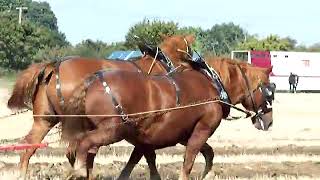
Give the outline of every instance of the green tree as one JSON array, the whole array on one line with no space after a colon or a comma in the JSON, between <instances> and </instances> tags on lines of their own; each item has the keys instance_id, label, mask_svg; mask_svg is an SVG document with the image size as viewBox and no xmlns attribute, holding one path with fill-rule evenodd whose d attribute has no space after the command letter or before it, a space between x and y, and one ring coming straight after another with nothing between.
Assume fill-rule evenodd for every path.
<instances>
[{"instance_id":1,"label":"green tree","mask_svg":"<svg viewBox=\"0 0 320 180\"><path fill-rule=\"evenodd\" d=\"M9 12L9 11L13 10L13 6L16 6L17 4L17 0L0 0L0 10L1 12L5 11Z\"/></svg>"},{"instance_id":2,"label":"green tree","mask_svg":"<svg viewBox=\"0 0 320 180\"><path fill-rule=\"evenodd\" d=\"M23 17L22 15L23 20L28 20L39 25L44 26L52 30L57 31L58 31L57 20L57 19L50 6L47 2L40 2L29 0L0 0L0 12L4 12L9 13L16 18L15 22L19 21L18 20L18 12L15 8L19 6L24 6L28 8L28 9L23 11Z\"/></svg>"},{"instance_id":3,"label":"green tree","mask_svg":"<svg viewBox=\"0 0 320 180\"><path fill-rule=\"evenodd\" d=\"M177 32L178 28L178 24L171 21L167 22L156 20L151 21L147 19L144 19L144 20L132 26L129 30L125 37L126 41L125 40L125 45L129 48L136 48L137 41L134 37L135 35L144 39L149 43L154 45L158 45L161 41L161 34L170 35L174 34Z\"/></svg>"},{"instance_id":4,"label":"green tree","mask_svg":"<svg viewBox=\"0 0 320 180\"><path fill-rule=\"evenodd\" d=\"M123 45L125 44L123 43L114 43L110 45L101 41L95 41L88 39L87 39L76 45L73 52L75 52L73 53L80 56L89 57L104 58L112 53L112 51L119 50L127 50L127 47Z\"/></svg>"},{"instance_id":5,"label":"green tree","mask_svg":"<svg viewBox=\"0 0 320 180\"><path fill-rule=\"evenodd\" d=\"M239 43L239 42L243 42L245 38L245 34L243 29L239 26L232 23L224 23L222 24L218 24L214 25L211 29L204 31L201 35L201 42L203 50L207 53L213 53L216 55L225 55L230 53Z\"/></svg>"},{"instance_id":6,"label":"green tree","mask_svg":"<svg viewBox=\"0 0 320 180\"><path fill-rule=\"evenodd\" d=\"M288 46L289 50L294 50L296 48L297 44L297 40L294 39L290 37L284 37L286 38L282 38L282 40L287 41L289 44L289 48Z\"/></svg>"},{"instance_id":7,"label":"green tree","mask_svg":"<svg viewBox=\"0 0 320 180\"><path fill-rule=\"evenodd\" d=\"M30 21L35 23L46 27L54 31L58 31L57 20L57 19L55 15L51 9L50 5L46 2L39 2L33 1L28 4L28 8L25 15L26 19L30 20Z\"/></svg>"},{"instance_id":8,"label":"green tree","mask_svg":"<svg viewBox=\"0 0 320 180\"><path fill-rule=\"evenodd\" d=\"M12 22L12 16L3 16L0 20L0 67L16 70L23 69L25 68L34 61L34 58L38 51L45 48L60 47L68 44L65 40L64 36L57 35L57 32L42 26L39 26L29 21L25 21L21 25L15 22Z\"/></svg>"},{"instance_id":9,"label":"green tree","mask_svg":"<svg viewBox=\"0 0 320 180\"><path fill-rule=\"evenodd\" d=\"M273 51L271 50L278 51L287 51L292 50L292 42L288 42L290 41L286 38L282 39L279 36L271 34L272 35L270 35L264 39L260 40L257 37L253 36L249 38L248 39L246 42L241 43L238 45L238 49L247 50L266 50Z\"/></svg>"},{"instance_id":10,"label":"green tree","mask_svg":"<svg viewBox=\"0 0 320 180\"><path fill-rule=\"evenodd\" d=\"M39 50L35 55L33 59L34 59L34 62L41 62L47 60L56 60L60 58L62 58L68 56L77 56L77 53L76 55L75 51L74 47L70 46L59 47L57 46L52 48L46 47L44 48Z\"/></svg>"}]
</instances>

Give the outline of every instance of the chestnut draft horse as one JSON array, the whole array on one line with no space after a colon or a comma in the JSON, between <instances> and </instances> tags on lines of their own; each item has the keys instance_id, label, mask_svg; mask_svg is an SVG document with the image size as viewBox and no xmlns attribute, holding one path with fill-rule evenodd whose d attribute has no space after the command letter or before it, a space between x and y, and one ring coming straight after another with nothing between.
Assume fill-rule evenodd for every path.
<instances>
[{"instance_id":1,"label":"chestnut draft horse","mask_svg":"<svg viewBox=\"0 0 320 180\"><path fill-rule=\"evenodd\" d=\"M86 163L88 156L88 150L93 147L98 147L114 143L124 139L138 147L137 151L142 150L141 154L180 143L186 145L183 167L180 174L182 179L188 179L196 156L219 125L222 119L228 115L229 108L223 98L221 89L214 86L212 77L204 73L205 69L199 68L198 63L190 63L193 68L200 70L187 70L180 72L175 72L171 74L172 81L168 80L168 76L146 76L135 72L119 71L100 71L77 88L67 107L66 113L71 114L84 115L80 118L72 116L62 121L62 138L67 141L80 140L76 153L75 171L74 176L87 176ZM269 86L269 74L273 68L266 69L254 67L247 65L242 67L236 62L225 60L216 62L216 71L220 73L226 88L231 104L242 103L247 110L255 110L257 114L251 120L257 129L267 130L273 123ZM143 112L176 107L181 107L174 110L145 115L134 114L138 112ZM83 129L74 129L74 124L90 122L94 128L90 131ZM119 105L126 116L120 117L117 110ZM194 106L197 101L199 106ZM180 92L177 93L177 86Z\"/></svg>"},{"instance_id":2,"label":"chestnut draft horse","mask_svg":"<svg viewBox=\"0 0 320 180\"><path fill-rule=\"evenodd\" d=\"M262 118L266 119L263 121L270 126L272 125L272 120L267 120L272 118L272 108L262 110L263 105L259 106L254 102L260 101L260 98L264 98L265 102L271 106L274 99L275 88L273 83L265 87L261 86L258 92L255 88L252 92L246 76L244 76L244 80L247 84L248 90L247 98L242 98L239 102L234 99L230 99L230 102L233 106L240 103L249 110L249 111L245 111L238 109L247 114L247 117L249 117L251 113L252 118L252 122L256 122L255 127L261 130L263 125L261 119ZM229 68L226 66L235 65L247 71L244 73L247 74L255 80L254 74L249 74L253 71L259 71L264 70L258 67L255 67L250 64L243 62L233 60L229 58L222 57L208 56L207 62L213 69L217 69L219 71L216 71L217 75L222 78L221 81L222 84L217 88L224 89L228 93L226 94L235 93L228 97L237 97L236 93L240 93L235 91L235 86L230 78L230 74L224 72ZM118 179L128 179L134 167L141 159L143 154L154 154L154 150L147 149L143 146L139 146L135 145L135 147L132 153L128 162L125 167L122 171ZM212 147L206 143L205 143L200 152L204 155L206 164L205 169L202 175L203 179L211 169L213 164L214 153ZM161 179L156 169L153 169L153 174L150 174L152 178L150 179ZM156 167L155 158L157 157L153 156L153 165L149 165L149 167ZM252 116L252 111L256 115ZM261 124L257 124L258 121Z\"/></svg>"},{"instance_id":3,"label":"chestnut draft horse","mask_svg":"<svg viewBox=\"0 0 320 180\"><path fill-rule=\"evenodd\" d=\"M167 54L172 59L175 66L179 65L179 58L186 59L188 55L180 51L191 51L189 46L194 40L194 36L190 35L185 36L179 35L169 37L164 36L160 48L164 53L153 51L153 57L147 55L135 61L128 61L110 60L89 58L77 57L70 58L64 61L34 64L24 71L18 76L11 96L8 102L9 109L18 109L29 108L31 103L34 115L48 115L63 114L64 101L67 101L76 87L82 82L85 77L94 72L105 68L120 69L130 71L139 71L146 72L150 71L151 64L156 55L158 60L167 60L163 62L156 61L151 73L154 74L166 74L172 67L164 55ZM48 132L52 128L60 121L60 118L39 117L34 117L34 122L32 128L26 137L24 138L24 142L29 144L40 143ZM23 152L20 157L20 165L21 177L25 178L30 158L36 150L36 147ZM72 146L69 146L69 152L67 156L71 164L74 163L72 150ZM150 49L145 49L149 55Z\"/></svg>"}]
</instances>

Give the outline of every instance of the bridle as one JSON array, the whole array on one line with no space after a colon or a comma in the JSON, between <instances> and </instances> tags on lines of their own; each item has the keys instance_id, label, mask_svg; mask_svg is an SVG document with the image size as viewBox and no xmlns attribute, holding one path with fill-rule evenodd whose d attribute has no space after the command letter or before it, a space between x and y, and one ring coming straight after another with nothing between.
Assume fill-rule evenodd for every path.
<instances>
[{"instance_id":1,"label":"bridle","mask_svg":"<svg viewBox=\"0 0 320 180\"><path fill-rule=\"evenodd\" d=\"M238 63L237 65L238 67L239 68L244 80L245 80L246 88L246 89L248 93L240 99L240 102L248 98L249 96L255 114L253 115L251 119L253 124L257 121L255 120L258 119L260 124L263 129L265 129L262 117L261 116L272 111L272 102L274 99L274 92L271 87L270 85L264 85L261 81L255 89L251 90L251 87L248 79L245 73ZM259 90L262 94L264 99L264 101L259 107L255 102L253 97L253 93L254 93Z\"/></svg>"}]
</instances>

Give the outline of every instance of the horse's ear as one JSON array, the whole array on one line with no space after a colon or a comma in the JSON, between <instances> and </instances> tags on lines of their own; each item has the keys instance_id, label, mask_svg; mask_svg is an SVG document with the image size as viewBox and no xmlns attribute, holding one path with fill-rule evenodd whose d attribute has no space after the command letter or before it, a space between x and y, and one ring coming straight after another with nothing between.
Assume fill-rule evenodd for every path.
<instances>
[{"instance_id":1,"label":"horse's ear","mask_svg":"<svg viewBox=\"0 0 320 180\"><path fill-rule=\"evenodd\" d=\"M270 67L266 69L266 74L268 75L272 72L273 66Z\"/></svg>"},{"instance_id":2,"label":"horse's ear","mask_svg":"<svg viewBox=\"0 0 320 180\"><path fill-rule=\"evenodd\" d=\"M195 36L193 35L186 35L185 38L188 42L188 43L192 44L195 40Z\"/></svg>"}]
</instances>

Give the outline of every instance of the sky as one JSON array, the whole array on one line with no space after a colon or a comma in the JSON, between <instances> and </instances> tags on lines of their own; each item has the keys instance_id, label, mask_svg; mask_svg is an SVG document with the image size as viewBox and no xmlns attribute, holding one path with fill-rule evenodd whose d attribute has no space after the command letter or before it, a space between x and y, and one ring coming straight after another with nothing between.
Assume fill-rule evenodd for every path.
<instances>
[{"instance_id":1,"label":"sky","mask_svg":"<svg viewBox=\"0 0 320 180\"><path fill-rule=\"evenodd\" d=\"M150 0L41 0L49 3L58 20L59 30L65 34L67 38L73 45L86 39L101 40L108 43L124 40L129 28L144 18L178 22L179 27L188 26L197 26L207 30L216 24L232 22L247 30L251 34L256 34L262 38L272 33L284 37L289 36L297 40L299 44L310 45L314 43L320 42L320 0L270 0L266 1L258 0L156 0L158 1Z\"/></svg>"}]
</instances>

